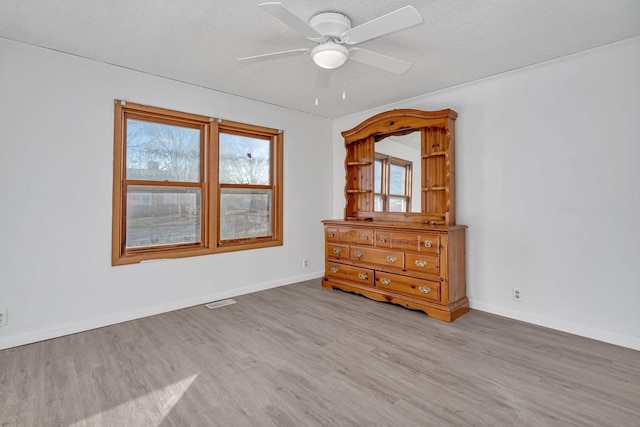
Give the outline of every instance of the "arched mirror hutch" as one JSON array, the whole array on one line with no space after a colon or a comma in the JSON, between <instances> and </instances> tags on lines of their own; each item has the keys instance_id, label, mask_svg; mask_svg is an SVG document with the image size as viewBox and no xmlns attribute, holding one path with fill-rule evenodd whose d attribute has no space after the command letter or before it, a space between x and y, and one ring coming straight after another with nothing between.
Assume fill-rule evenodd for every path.
<instances>
[{"instance_id":1,"label":"arched mirror hutch","mask_svg":"<svg viewBox=\"0 0 640 427\"><path fill-rule=\"evenodd\" d=\"M324 287L354 292L379 301L385 301L426 312L431 317L449 322L468 311L468 300L466 296L465 226L455 224L455 121L458 114L452 110L429 111L398 109L378 114L342 133L345 143L345 200L344 220L323 220L325 235L325 273L322 283ZM408 153L401 159L394 153Z\"/></svg>"}]
</instances>

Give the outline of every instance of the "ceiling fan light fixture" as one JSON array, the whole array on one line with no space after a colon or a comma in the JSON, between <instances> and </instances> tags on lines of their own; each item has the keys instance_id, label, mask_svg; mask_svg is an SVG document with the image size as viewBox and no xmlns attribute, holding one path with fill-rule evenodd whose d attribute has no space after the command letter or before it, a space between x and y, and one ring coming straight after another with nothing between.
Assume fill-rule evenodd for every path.
<instances>
[{"instance_id":1,"label":"ceiling fan light fixture","mask_svg":"<svg viewBox=\"0 0 640 427\"><path fill-rule=\"evenodd\" d=\"M326 69L334 69L343 65L349 57L349 50L345 47L339 44L332 42L327 42L317 46L311 50L311 56L315 64Z\"/></svg>"}]
</instances>

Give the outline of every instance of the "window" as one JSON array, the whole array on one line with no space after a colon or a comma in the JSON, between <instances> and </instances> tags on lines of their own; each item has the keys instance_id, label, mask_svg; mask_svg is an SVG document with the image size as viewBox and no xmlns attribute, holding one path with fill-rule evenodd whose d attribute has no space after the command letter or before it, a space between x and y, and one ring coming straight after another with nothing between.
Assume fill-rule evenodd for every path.
<instances>
[{"instance_id":1,"label":"window","mask_svg":"<svg viewBox=\"0 0 640 427\"><path fill-rule=\"evenodd\" d=\"M281 177L283 173L274 171L275 140L281 140L279 133L267 132L259 128L233 123L222 122L219 126L218 137L219 157L218 176L219 212L219 245L223 247L232 246L243 241L271 239L275 231L274 227L282 214L274 211L274 205L282 197L275 192L282 186L277 184L277 177Z\"/></svg>"},{"instance_id":2,"label":"window","mask_svg":"<svg viewBox=\"0 0 640 427\"><path fill-rule=\"evenodd\" d=\"M202 116L140 105L116 101L115 114L112 265L133 263L151 259L183 257L227 251L282 245L282 133L274 129L239 123L212 119Z\"/></svg>"},{"instance_id":3,"label":"window","mask_svg":"<svg viewBox=\"0 0 640 427\"><path fill-rule=\"evenodd\" d=\"M374 211L387 212L411 212L412 162L378 153L375 153L374 174Z\"/></svg>"}]
</instances>

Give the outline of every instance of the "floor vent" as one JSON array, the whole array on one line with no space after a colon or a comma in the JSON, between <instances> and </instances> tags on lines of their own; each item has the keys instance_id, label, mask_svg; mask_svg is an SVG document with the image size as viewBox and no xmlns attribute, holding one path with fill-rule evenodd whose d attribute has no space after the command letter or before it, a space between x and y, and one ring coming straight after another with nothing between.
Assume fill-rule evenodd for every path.
<instances>
[{"instance_id":1,"label":"floor vent","mask_svg":"<svg viewBox=\"0 0 640 427\"><path fill-rule=\"evenodd\" d=\"M236 301L232 299L225 299L227 300L222 300L205 304L205 306L209 309L213 309L233 304L237 303L236 302Z\"/></svg>"}]
</instances>

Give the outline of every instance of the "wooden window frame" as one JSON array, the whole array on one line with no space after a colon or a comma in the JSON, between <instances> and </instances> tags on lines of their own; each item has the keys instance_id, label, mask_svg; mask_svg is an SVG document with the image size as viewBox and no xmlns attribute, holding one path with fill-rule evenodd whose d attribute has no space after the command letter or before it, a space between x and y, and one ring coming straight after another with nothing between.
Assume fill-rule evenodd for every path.
<instances>
[{"instance_id":1,"label":"wooden window frame","mask_svg":"<svg viewBox=\"0 0 640 427\"><path fill-rule=\"evenodd\" d=\"M272 235L268 236L224 240L220 240L220 216L217 214L216 229L216 240L217 252L222 252L282 245L282 220L283 216L282 189L283 169L282 154L283 136L282 132L277 130L253 125L230 121L218 121L214 135L216 151L215 162L216 179L217 195L215 207L215 212L219 211L221 193L223 188L270 189L272 193L272 207L271 211ZM234 184L222 184L218 182L219 171L218 160L219 137L221 133L228 133L237 135L270 140L270 184L266 185Z\"/></svg>"},{"instance_id":2,"label":"wooden window frame","mask_svg":"<svg viewBox=\"0 0 640 427\"><path fill-rule=\"evenodd\" d=\"M276 129L224 120L199 115L115 100L112 233L112 265L122 265L157 259L189 257L224 252L279 246L283 244L282 228L283 220L283 132ZM126 124L128 118L132 118L154 122L200 129L200 181L196 183L169 183L161 181L139 181L142 185L188 187L197 187L201 189L202 204L201 209L201 238L199 243L177 244L139 248L126 248L126 188L133 180L127 180L126 171ZM230 240L220 240L219 235L220 219L219 210L221 186L218 181L219 133L231 131L237 134L266 139L270 140L270 175L271 183L267 186L272 192L271 216L272 228L272 235Z\"/></svg>"},{"instance_id":3,"label":"wooden window frame","mask_svg":"<svg viewBox=\"0 0 640 427\"><path fill-rule=\"evenodd\" d=\"M374 197L379 196L382 201L382 208L381 212L389 212L389 197L403 198L405 199L406 207L406 212L411 212L412 194L413 163L410 161L375 152L375 161L382 161L381 170L381 193L374 193ZM390 194L390 169L391 165L399 166L405 168L405 194Z\"/></svg>"}]
</instances>

